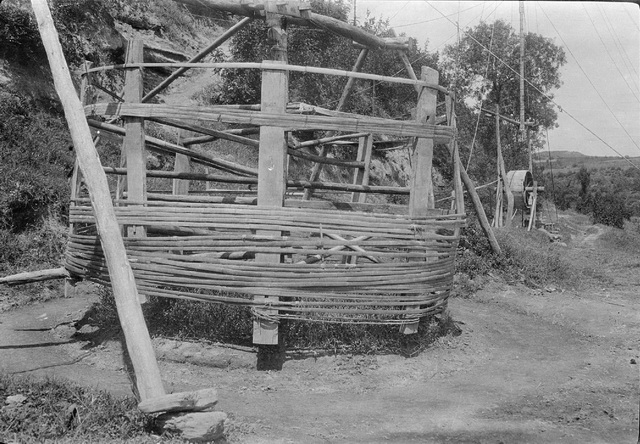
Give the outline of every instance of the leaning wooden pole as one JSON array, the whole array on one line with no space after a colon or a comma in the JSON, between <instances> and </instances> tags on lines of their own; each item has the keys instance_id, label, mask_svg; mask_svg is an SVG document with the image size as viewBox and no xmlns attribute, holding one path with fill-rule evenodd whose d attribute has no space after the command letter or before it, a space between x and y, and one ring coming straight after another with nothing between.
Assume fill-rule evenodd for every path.
<instances>
[{"instance_id":1,"label":"leaning wooden pole","mask_svg":"<svg viewBox=\"0 0 640 444\"><path fill-rule=\"evenodd\" d=\"M137 388L140 396L143 400L161 396L165 393L150 338L138 299L138 295L132 270L127 257L119 227L114 211L106 177L94 146L83 108L77 96L46 0L31 0L32 5L49 62L56 89L62 103L71 134L80 168L83 173L90 196L98 230L109 271L119 317L126 339L127 348L135 371Z\"/></svg>"}]
</instances>

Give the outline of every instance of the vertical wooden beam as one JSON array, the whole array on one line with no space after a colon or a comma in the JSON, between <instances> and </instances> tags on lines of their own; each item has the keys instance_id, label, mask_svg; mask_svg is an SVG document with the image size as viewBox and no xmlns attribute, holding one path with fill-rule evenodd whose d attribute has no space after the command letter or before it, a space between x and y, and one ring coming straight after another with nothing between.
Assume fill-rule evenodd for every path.
<instances>
[{"instance_id":1,"label":"vertical wooden beam","mask_svg":"<svg viewBox=\"0 0 640 444\"><path fill-rule=\"evenodd\" d=\"M419 217L426 216L427 209L434 208L434 201L431 171L433 158L433 139L419 138L415 138L413 144L412 164L413 168L411 180L411 187L409 201L409 213L410 217ZM423 87L419 97L416 112L416 121L420 123L431 123L435 122L435 118L437 101L437 91ZM439 78L439 73L434 69L427 67L422 67L421 80L433 84L438 84Z\"/></svg>"},{"instance_id":2,"label":"vertical wooden beam","mask_svg":"<svg viewBox=\"0 0 640 444\"><path fill-rule=\"evenodd\" d=\"M353 181L354 185L369 185L370 167L372 154L373 138L372 134L367 135L359 138L357 158L357 162L364 162L364 167L360 167L356 168ZM366 199L366 193L352 192L351 202L365 203Z\"/></svg>"},{"instance_id":3,"label":"vertical wooden beam","mask_svg":"<svg viewBox=\"0 0 640 444\"><path fill-rule=\"evenodd\" d=\"M409 201L409 217L422 217L427 216L427 210L435 206L432 181L432 165L434 144L433 139L415 138L413 144L412 163L412 171ZM437 98L437 91L423 86L419 96L416 111L416 122L421 123L435 123ZM422 66L421 80L433 84L439 84L439 73L434 69ZM413 334L418 332L418 321L400 325L400 331L405 334ZM425 259L415 259L421 261Z\"/></svg>"},{"instance_id":4,"label":"vertical wooden beam","mask_svg":"<svg viewBox=\"0 0 640 444\"><path fill-rule=\"evenodd\" d=\"M496 210L495 219L494 223L499 227L503 226L507 227L511 226L512 216L514 205L514 199L511 187L507 180L507 176L505 168L504 159L502 154L500 130L500 108L498 103L496 103L496 113L495 120L496 130L497 162L498 178ZM503 194L505 194L507 198L507 213L504 217Z\"/></svg>"},{"instance_id":5,"label":"vertical wooden beam","mask_svg":"<svg viewBox=\"0 0 640 444\"><path fill-rule=\"evenodd\" d=\"M355 78L350 77L347 82L344 88L335 111L342 111L349 96L355 82ZM352 69L352 72L358 72L360 71L369 52L370 51L364 47L360 52L358 57ZM324 165L320 163L316 163L313 168L308 181L314 182L317 181ZM313 194L313 190L309 188L304 191L303 200L309 200ZM327 156L329 149L329 145L324 145L319 155L323 157Z\"/></svg>"},{"instance_id":6,"label":"vertical wooden beam","mask_svg":"<svg viewBox=\"0 0 640 444\"><path fill-rule=\"evenodd\" d=\"M284 128L275 126L262 126L260 130L258 169L258 187L257 200L258 206L271 207L283 207L286 188L287 166L287 144ZM285 113L288 100L288 75L286 71L264 70L262 74L261 97L261 111L271 113ZM272 44L271 53L274 63L287 63L287 41L286 30L282 28L281 15L274 12L278 10L274 1L269 0L265 4L266 22L269 27L268 35ZM253 324L253 340L254 344L273 345L278 344L278 323L274 320L269 320L269 316L277 315L277 310L269 309L259 309ZM282 259L281 254L256 254L256 262L269 263L279 263ZM277 297L256 296L255 300L279 301ZM257 234L275 234L268 231L262 231Z\"/></svg>"},{"instance_id":7,"label":"vertical wooden beam","mask_svg":"<svg viewBox=\"0 0 640 444\"><path fill-rule=\"evenodd\" d=\"M46 0L32 0L32 4L48 59L57 93L62 103L80 167L83 172L96 218L98 232L109 271L119 318L126 340L126 345L135 372L137 389L143 400L161 396L165 394L150 338L138 299L137 289L113 207L107 179L92 141L90 130L86 120L83 107L77 96L50 12Z\"/></svg>"},{"instance_id":8,"label":"vertical wooden beam","mask_svg":"<svg viewBox=\"0 0 640 444\"><path fill-rule=\"evenodd\" d=\"M124 126L126 133L123 143L123 152L126 164L127 172L126 185L128 200L140 202L146 201L146 159L145 140L144 119L135 117L124 117ZM142 68L126 68L125 73L125 81L123 98L125 102L139 103L142 99L143 87ZM127 42L126 63L141 63L143 59L143 41L139 39L134 39ZM128 226L127 231L127 237L146 237L145 226Z\"/></svg>"},{"instance_id":9,"label":"vertical wooden beam","mask_svg":"<svg viewBox=\"0 0 640 444\"><path fill-rule=\"evenodd\" d=\"M184 154L177 153L175 156L174 165L174 172L190 172L190 158ZM173 195L188 195L189 191L189 180L181 179L173 179ZM178 137L178 145L183 146L181 141L188 137L186 130L180 130Z\"/></svg>"},{"instance_id":10,"label":"vertical wooden beam","mask_svg":"<svg viewBox=\"0 0 640 444\"><path fill-rule=\"evenodd\" d=\"M457 140L454 136L449 144L449 149L451 154L451 158L453 163L454 195L455 208L457 213L462 213L465 211L464 202L464 195L462 187L461 173L460 169L461 165L456 160L459 156L459 152ZM456 118L454 102L452 96L446 94L445 101L446 111L448 124L455 129L457 128L457 118Z\"/></svg>"}]
</instances>

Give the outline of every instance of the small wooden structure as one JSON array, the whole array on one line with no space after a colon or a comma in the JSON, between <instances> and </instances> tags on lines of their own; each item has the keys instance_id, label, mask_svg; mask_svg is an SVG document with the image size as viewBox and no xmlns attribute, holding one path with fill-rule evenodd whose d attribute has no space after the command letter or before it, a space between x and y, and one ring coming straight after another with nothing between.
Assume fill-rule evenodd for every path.
<instances>
[{"instance_id":1,"label":"small wooden structure","mask_svg":"<svg viewBox=\"0 0 640 444\"><path fill-rule=\"evenodd\" d=\"M406 333L415 332L419 318L444 309L452 283L459 229L465 222L459 171L454 178L459 191L452 209L435 209L431 170L434 143L448 144L453 151L453 109L436 124L437 94L450 94L438 84L438 72L425 67L419 79L410 66L408 78L387 77L358 72L368 49L364 48L352 72L286 64L286 36L280 25L284 16L301 22L312 13L291 1L285 9L266 1L263 10L278 59L259 63L201 63L202 54L217 47L213 44L187 64L161 64L178 70L145 95L143 91L142 69L160 64L141 63L142 42L129 42L126 65L88 68L84 72L84 89L91 88L93 74L118 68L127 72L122 100L109 103L85 103L85 112L91 127L124 136L122 167L104 169L125 179L114 192L115 210L119 223L127 228L124 240L140 294L248 305L255 314L254 343L277 344L277 323L282 318L337 322L387 323L402 325ZM288 101L288 73L293 71L348 77L341 104L358 78L413 85L418 92L416 120L403 121L356 115ZM260 105L191 107L150 103L151 98L186 69L215 69L219 68L259 69L262 73L262 99ZM86 198L75 193L69 219L73 226L65 266L72 276L105 282L109 280L95 226L96 220ZM368 184L373 137L382 134L399 137L412 137L412 179L408 187L374 186ZM201 181L257 187L257 196L184 194L184 190L171 195L146 192L145 182L150 177ZM295 144L288 143L287 133L298 130L328 131L331 136L310 142L319 145L344 138L359 141L355 162L308 154ZM308 181L290 179L287 174L288 155L354 170L353 183L325 183L312 176ZM258 169L203 154L192 146L221 137L259 150ZM179 171L153 171L145 169L145 150L176 154L176 165L188 165L184 158L219 172L195 173L182 166ZM144 135L145 119L200 134L176 144ZM332 201L286 198L292 189L341 191L346 197ZM409 205L373 204L366 201L368 193L409 195ZM395 40L387 44L406 58L403 46ZM377 48L388 42L375 36ZM121 118L122 126L104 122ZM259 140L245 136L259 131ZM360 30L353 36L365 43Z\"/></svg>"},{"instance_id":2,"label":"small wooden structure","mask_svg":"<svg viewBox=\"0 0 640 444\"><path fill-rule=\"evenodd\" d=\"M277 344L279 319L398 324L406 334L416 332L419 318L445 309L453 281L455 251L465 218L461 176L469 181L460 165L455 140L455 114L451 95L438 84L438 72L424 66L419 79L409 64L401 41L374 37L357 28L312 13L307 4L293 1L236 4L209 0L203 2L247 16L186 64L143 64L143 41L133 40L128 43L125 65L84 69L80 100L76 96L46 1L31 0L78 156L72 179L69 241L63 270L49 270L48 275L88 279L111 284L135 374L141 409L147 412L166 412L161 419L166 427L181 430L194 440L213 439L222 433L225 413L211 411L217 402L215 389L166 396L138 297L157 296L252 306L255 316L254 343ZM262 97L259 105L192 107L149 103L153 97L188 69L255 68L262 72ZM352 38L364 47L352 71L287 65L284 19L326 28ZM339 111L357 78L413 85L418 93L415 120L401 121L350 114ZM273 60L257 63L200 63L204 57L252 19L261 17L269 24ZM380 134L411 138L412 173L409 187L369 185L374 136ZM293 71L349 77L337 111L288 101L288 73ZM454 167L454 200L451 208L435 209L431 171L435 143L447 144ZM320 168L314 168L309 181L288 178L288 158L292 156L353 170L352 184L318 182ZM198 152L191 146L222 138L258 149L258 169ZM409 78L386 77L358 72L369 49L399 50ZM89 127L123 136L121 166L102 168ZM124 69L124 88L120 94L108 91L115 102L96 103L92 78L98 71ZM356 161L346 161L306 153L301 148L347 139L357 140ZM256 196L229 195L191 194L187 181L256 186ZM145 120L199 134L173 143L146 135ZM173 67L177 70L145 95L142 70L149 66ZM146 170L146 149L175 155L175 171ZM287 134L297 130L330 131L329 136L297 144L288 142ZM368 194L408 195L407 206L366 202ZM173 194L147 192L147 178L173 179ZM288 198L290 190L332 190L334 200L310 200L310 192L298 199ZM440 118L436 115L438 93L445 95L446 115ZM215 173L190 171L191 163L215 169ZM105 174L117 176L110 187ZM258 133L258 140L245 136Z\"/></svg>"}]
</instances>

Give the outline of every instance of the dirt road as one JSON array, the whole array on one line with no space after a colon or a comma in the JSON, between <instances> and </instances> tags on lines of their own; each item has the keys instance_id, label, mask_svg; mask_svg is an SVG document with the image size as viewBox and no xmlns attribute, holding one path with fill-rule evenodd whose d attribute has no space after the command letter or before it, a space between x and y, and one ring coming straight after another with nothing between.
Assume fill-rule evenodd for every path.
<instances>
[{"instance_id":1,"label":"dirt road","mask_svg":"<svg viewBox=\"0 0 640 444\"><path fill-rule=\"evenodd\" d=\"M585 291L546 289L538 290L492 281L470 298L452 298L449 310L462 329L461 336L441 338L435 346L412 359L395 356L322 356L288 360L281 371L259 372L242 360L223 368L161 360L161 370L168 390L177 391L191 388L218 387L220 398L219 408L230 415L228 441L242 443L414 443L635 443L638 437L638 396L640 317L637 301L640 284L640 257L616 260L615 252L603 253L597 238L603 231L584 228L565 251L576 260L591 258L602 270L603 281L593 280ZM128 392L129 382L123 369L120 343L110 341L93 348L77 340L83 335L71 336L71 320L88 302L81 298L54 301L42 306L32 306L0 315L0 368L6 371L34 370L38 374L54 374L121 393Z\"/></svg>"}]
</instances>

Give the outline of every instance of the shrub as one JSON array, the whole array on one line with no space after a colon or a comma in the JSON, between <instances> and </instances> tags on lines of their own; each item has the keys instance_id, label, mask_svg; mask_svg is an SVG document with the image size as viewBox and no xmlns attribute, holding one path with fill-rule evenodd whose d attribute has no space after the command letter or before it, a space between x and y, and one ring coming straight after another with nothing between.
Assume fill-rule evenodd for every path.
<instances>
[{"instance_id":1,"label":"shrub","mask_svg":"<svg viewBox=\"0 0 640 444\"><path fill-rule=\"evenodd\" d=\"M592 205L593 219L594 223L600 223L621 229L624 228L624 221L629 219L632 214L623 197L614 193L605 193L597 192L592 197Z\"/></svg>"}]
</instances>

